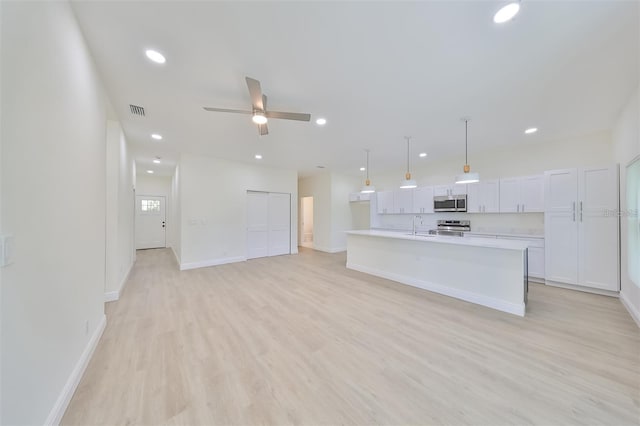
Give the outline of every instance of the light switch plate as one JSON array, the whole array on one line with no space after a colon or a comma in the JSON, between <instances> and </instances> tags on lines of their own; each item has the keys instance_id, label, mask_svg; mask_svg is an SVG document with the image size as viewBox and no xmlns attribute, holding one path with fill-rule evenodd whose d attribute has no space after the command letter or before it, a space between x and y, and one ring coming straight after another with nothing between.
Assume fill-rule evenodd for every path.
<instances>
[{"instance_id":1,"label":"light switch plate","mask_svg":"<svg viewBox=\"0 0 640 426\"><path fill-rule=\"evenodd\" d=\"M13 235L0 235L0 267L4 267L12 263L13 263Z\"/></svg>"}]
</instances>

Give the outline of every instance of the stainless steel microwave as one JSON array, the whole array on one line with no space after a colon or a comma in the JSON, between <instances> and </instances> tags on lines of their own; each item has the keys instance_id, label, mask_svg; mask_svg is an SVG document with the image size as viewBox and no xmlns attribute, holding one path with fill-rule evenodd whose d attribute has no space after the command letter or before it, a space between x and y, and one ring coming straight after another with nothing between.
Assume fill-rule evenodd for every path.
<instances>
[{"instance_id":1,"label":"stainless steel microwave","mask_svg":"<svg viewBox=\"0 0 640 426\"><path fill-rule=\"evenodd\" d=\"M467 195L453 195L451 196L438 196L434 197L434 212L467 212Z\"/></svg>"}]
</instances>

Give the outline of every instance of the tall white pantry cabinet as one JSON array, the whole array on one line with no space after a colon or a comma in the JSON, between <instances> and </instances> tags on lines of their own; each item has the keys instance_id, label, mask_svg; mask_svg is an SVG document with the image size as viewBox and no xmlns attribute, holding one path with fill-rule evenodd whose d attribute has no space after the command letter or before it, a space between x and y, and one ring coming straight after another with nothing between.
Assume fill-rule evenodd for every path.
<instances>
[{"instance_id":1,"label":"tall white pantry cabinet","mask_svg":"<svg viewBox=\"0 0 640 426\"><path fill-rule=\"evenodd\" d=\"M547 283L569 284L601 290L618 292L620 288L619 269L619 167L615 165L609 167L554 170L545 172L545 263L546 279Z\"/></svg>"}]
</instances>

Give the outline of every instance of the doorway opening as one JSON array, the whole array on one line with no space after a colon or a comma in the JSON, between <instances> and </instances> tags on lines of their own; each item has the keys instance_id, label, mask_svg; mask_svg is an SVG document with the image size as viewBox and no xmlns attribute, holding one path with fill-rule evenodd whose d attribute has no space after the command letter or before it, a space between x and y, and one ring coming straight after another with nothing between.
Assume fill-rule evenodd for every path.
<instances>
[{"instance_id":1,"label":"doorway opening","mask_svg":"<svg viewBox=\"0 0 640 426\"><path fill-rule=\"evenodd\" d=\"M158 196L136 195L136 208L135 233L136 249L166 248L166 201L164 196Z\"/></svg>"},{"instance_id":2,"label":"doorway opening","mask_svg":"<svg viewBox=\"0 0 640 426\"><path fill-rule=\"evenodd\" d=\"M314 234L314 220L313 205L314 203L312 195L308 197L301 197L301 206L302 228L300 245L304 247L313 248Z\"/></svg>"}]
</instances>

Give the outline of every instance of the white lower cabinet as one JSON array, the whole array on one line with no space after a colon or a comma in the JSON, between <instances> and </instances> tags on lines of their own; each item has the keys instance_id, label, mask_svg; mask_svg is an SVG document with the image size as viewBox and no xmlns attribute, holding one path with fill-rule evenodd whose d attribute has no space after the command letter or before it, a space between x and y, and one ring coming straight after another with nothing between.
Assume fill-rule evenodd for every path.
<instances>
[{"instance_id":1,"label":"white lower cabinet","mask_svg":"<svg viewBox=\"0 0 640 426\"><path fill-rule=\"evenodd\" d=\"M544 281L545 277L545 240L541 238L507 237L509 236L498 236L499 239L507 239L528 242L528 274L530 279Z\"/></svg>"},{"instance_id":2,"label":"white lower cabinet","mask_svg":"<svg viewBox=\"0 0 640 426\"><path fill-rule=\"evenodd\" d=\"M599 168L571 169L556 170L545 172L545 265L547 281L611 291L619 291L619 220L617 213L619 203L618 186L619 178L618 165Z\"/></svg>"}]
</instances>

